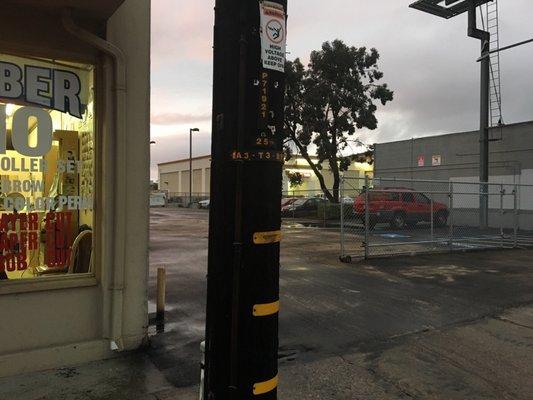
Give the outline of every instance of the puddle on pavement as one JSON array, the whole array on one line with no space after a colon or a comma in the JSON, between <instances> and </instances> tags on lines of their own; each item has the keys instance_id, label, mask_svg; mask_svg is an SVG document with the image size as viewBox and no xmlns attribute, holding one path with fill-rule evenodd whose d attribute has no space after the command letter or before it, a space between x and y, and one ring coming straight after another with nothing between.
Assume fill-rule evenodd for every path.
<instances>
[{"instance_id":1,"label":"puddle on pavement","mask_svg":"<svg viewBox=\"0 0 533 400\"><path fill-rule=\"evenodd\" d=\"M400 275L410 278L433 279L442 279L446 282L455 282L456 277L459 277L477 274L482 271L465 268L454 265L439 265L435 266L427 265L418 266L412 267L404 271L400 271Z\"/></svg>"}]
</instances>

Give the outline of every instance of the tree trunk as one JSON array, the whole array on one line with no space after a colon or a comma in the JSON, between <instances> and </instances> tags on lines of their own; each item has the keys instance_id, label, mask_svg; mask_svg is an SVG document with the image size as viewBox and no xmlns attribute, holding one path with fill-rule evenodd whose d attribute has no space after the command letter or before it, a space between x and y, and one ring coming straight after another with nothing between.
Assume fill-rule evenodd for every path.
<instances>
[{"instance_id":1,"label":"tree trunk","mask_svg":"<svg viewBox=\"0 0 533 400\"><path fill-rule=\"evenodd\" d=\"M337 170L333 172L334 178L333 189L332 187L334 201L335 203L339 203L340 201L340 195L339 191L340 185L340 175L338 169Z\"/></svg>"},{"instance_id":2,"label":"tree trunk","mask_svg":"<svg viewBox=\"0 0 533 400\"><path fill-rule=\"evenodd\" d=\"M318 179L320 184L321 189L329 201L334 202L335 202L334 196L327 187L325 183L324 177L320 171L312 161L307 152L303 153L302 151L302 155L306 160L311 167Z\"/></svg>"},{"instance_id":3,"label":"tree trunk","mask_svg":"<svg viewBox=\"0 0 533 400\"><path fill-rule=\"evenodd\" d=\"M333 175L333 185L332 189L334 201L335 203L339 203L339 197L340 177L340 173L338 164L338 160L336 154L332 155L329 161L331 171Z\"/></svg>"},{"instance_id":4,"label":"tree trunk","mask_svg":"<svg viewBox=\"0 0 533 400\"><path fill-rule=\"evenodd\" d=\"M337 200L336 202L334 196L327 187L325 183L323 175L317 167L313 162L307 152L306 148L300 144L293 134L291 133L292 140L298 148L301 154L306 160L310 166L317 177L319 181L321 189L329 201L333 203L338 202L338 193L337 196Z\"/></svg>"},{"instance_id":5,"label":"tree trunk","mask_svg":"<svg viewBox=\"0 0 533 400\"><path fill-rule=\"evenodd\" d=\"M335 203L339 203L340 174L337 155L337 137L336 133L332 132L332 140L330 152L329 163L331 171L333 175L334 180L332 189L333 201Z\"/></svg>"}]
</instances>

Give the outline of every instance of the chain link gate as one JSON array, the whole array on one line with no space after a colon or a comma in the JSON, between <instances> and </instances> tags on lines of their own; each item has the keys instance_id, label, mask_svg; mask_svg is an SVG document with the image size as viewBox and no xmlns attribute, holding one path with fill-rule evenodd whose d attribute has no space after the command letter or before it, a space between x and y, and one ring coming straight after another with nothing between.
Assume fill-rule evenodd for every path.
<instances>
[{"instance_id":1,"label":"chain link gate","mask_svg":"<svg viewBox=\"0 0 533 400\"><path fill-rule=\"evenodd\" d=\"M527 185L471 182L380 178L345 178L341 182L341 197L354 200L341 202L341 260L350 263L353 259L452 251L511 248L533 245L533 208L531 204L533 187ZM488 216L486 222L480 211L480 205L486 195L488 202Z\"/></svg>"}]
</instances>

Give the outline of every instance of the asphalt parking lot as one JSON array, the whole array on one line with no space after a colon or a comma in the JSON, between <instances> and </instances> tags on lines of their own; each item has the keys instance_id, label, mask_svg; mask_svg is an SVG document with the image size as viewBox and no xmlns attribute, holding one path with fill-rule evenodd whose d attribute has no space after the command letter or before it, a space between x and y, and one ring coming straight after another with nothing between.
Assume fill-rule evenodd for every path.
<instances>
[{"instance_id":1,"label":"asphalt parking lot","mask_svg":"<svg viewBox=\"0 0 533 400\"><path fill-rule=\"evenodd\" d=\"M339 247L338 230L289 224L284 227L281 264L280 360L280 399L448 399L491 400L489 399L533 399L533 250L505 250L403 257L346 264L338 262ZM154 299L156 268L163 266L167 269L167 322L164 333L152 336L152 345L147 351L150 359L171 385L182 390L183 398L194 398L198 379L199 343L203 338L205 302L205 279L207 264L207 212L198 210L170 209L153 209L151 218L150 277L150 297Z\"/></svg>"},{"instance_id":2,"label":"asphalt parking lot","mask_svg":"<svg viewBox=\"0 0 533 400\"><path fill-rule=\"evenodd\" d=\"M280 348L279 353L280 375L279 398L285 400L402 400L533 400L533 250L501 250L391 258L344 264L338 261L339 243L338 229L308 226L292 222L283 225L281 272ZM150 311L155 311L155 280L157 267L165 267L167 275L167 320L163 331L158 333L155 326L150 326L150 344L136 352L119 354L113 359L0 379L0 400L196 400L198 396L200 344L204 337L207 257L207 211L164 208L151 211L150 278Z\"/></svg>"}]
</instances>

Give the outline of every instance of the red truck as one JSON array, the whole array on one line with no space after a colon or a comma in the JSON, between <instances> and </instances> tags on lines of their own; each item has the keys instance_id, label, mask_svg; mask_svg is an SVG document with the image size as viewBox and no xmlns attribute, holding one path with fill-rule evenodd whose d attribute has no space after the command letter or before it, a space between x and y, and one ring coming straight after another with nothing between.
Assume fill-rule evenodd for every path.
<instances>
[{"instance_id":1,"label":"red truck","mask_svg":"<svg viewBox=\"0 0 533 400\"><path fill-rule=\"evenodd\" d=\"M393 229L401 229L407 226L413 226L420 222L430 222L432 213L431 200L424 194L409 188L387 188L374 188L368 193L369 201L369 226L372 227L379 223L389 223ZM445 204L433 201L433 219L435 226L442 227L447 224L449 213L448 208ZM353 207L355 215L361 222L365 223L365 201L366 195L364 191L356 199Z\"/></svg>"}]
</instances>

